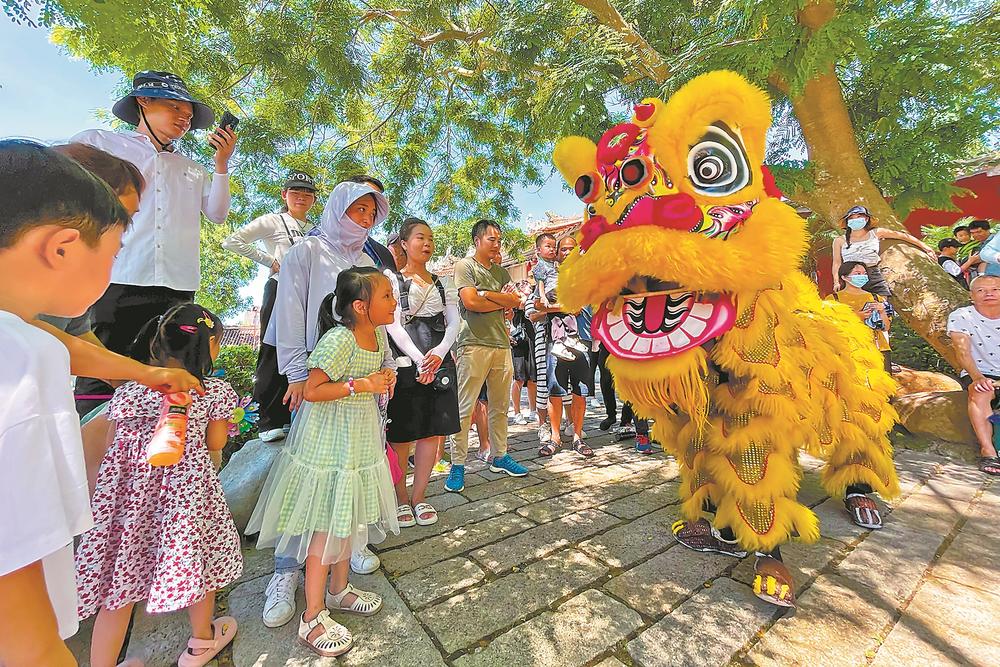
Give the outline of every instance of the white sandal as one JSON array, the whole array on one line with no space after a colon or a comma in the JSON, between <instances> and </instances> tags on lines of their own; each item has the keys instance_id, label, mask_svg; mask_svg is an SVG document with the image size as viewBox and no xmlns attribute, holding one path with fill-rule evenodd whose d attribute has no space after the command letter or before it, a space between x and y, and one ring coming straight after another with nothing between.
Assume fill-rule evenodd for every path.
<instances>
[{"instance_id":1,"label":"white sandal","mask_svg":"<svg viewBox=\"0 0 1000 667\"><path fill-rule=\"evenodd\" d=\"M327 591L326 598L327 607L335 611L358 614L364 616L370 616L376 614L382 607L382 597L375 593L358 590L348 583L344 590L337 594ZM352 592L356 597L355 601L348 607L343 606L343 599Z\"/></svg>"},{"instance_id":2,"label":"white sandal","mask_svg":"<svg viewBox=\"0 0 1000 667\"><path fill-rule=\"evenodd\" d=\"M416 520L416 516L414 512L414 508L407 504L402 504L397 507L397 522L400 527L411 527L417 525L418 521ZM400 518L405 516L411 516L407 522Z\"/></svg>"},{"instance_id":3,"label":"white sandal","mask_svg":"<svg viewBox=\"0 0 1000 667\"><path fill-rule=\"evenodd\" d=\"M323 609L313 621L305 621L304 614L300 617L298 633L299 641L321 656L326 657L336 657L345 653L353 647L353 637L348 629L331 618L328 610ZM311 641L308 638L310 633L318 624L323 626L324 632Z\"/></svg>"},{"instance_id":4,"label":"white sandal","mask_svg":"<svg viewBox=\"0 0 1000 667\"><path fill-rule=\"evenodd\" d=\"M438 519L438 515L434 507L428 503L423 502L415 505L414 508L414 515L416 523L421 526L428 526L437 523ZM425 514L431 514L430 518L426 519L420 517Z\"/></svg>"}]
</instances>

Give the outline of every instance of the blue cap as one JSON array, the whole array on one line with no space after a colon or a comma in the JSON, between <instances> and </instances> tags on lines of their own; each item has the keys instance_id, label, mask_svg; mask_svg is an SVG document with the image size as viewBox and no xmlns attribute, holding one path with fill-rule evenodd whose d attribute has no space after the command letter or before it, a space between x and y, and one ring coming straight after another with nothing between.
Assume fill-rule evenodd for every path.
<instances>
[{"instance_id":1,"label":"blue cap","mask_svg":"<svg viewBox=\"0 0 1000 667\"><path fill-rule=\"evenodd\" d=\"M173 73L162 71L144 71L135 75L133 82L133 91L116 103L111 110L117 118L137 126L140 121L137 97L144 97L170 99L189 102L193 105L192 129L206 129L212 125L215 115L211 108L193 98L182 79Z\"/></svg>"},{"instance_id":2,"label":"blue cap","mask_svg":"<svg viewBox=\"0 0 1000 667\"><path fill-rule=\"evenodd\" d=\"M872 218L870 211L865 206L857 205L848 210L842 217L842 220L855 215L863 215L869 218Z\"/></svg>"}]
</instances>

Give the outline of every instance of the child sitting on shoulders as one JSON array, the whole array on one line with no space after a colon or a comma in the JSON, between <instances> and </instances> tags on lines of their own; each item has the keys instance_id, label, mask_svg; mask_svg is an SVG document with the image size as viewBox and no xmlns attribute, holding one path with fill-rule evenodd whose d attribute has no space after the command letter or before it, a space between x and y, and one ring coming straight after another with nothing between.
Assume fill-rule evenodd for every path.
<instances>
[{"instance_id":1,"label":"child sitting on shoulders","mask_svg":"<svg viewBox=\"0 0 1000 667\"><path fill-rule=\"evenodd\" d=\"M227 506L217 473L228 434L228 423L237 404L237 394L226 381L208 376L218 355L223 329L220 319L197 304L182 304L149 321L140 331L133 345L133 355L161 366L186 369L204 384L205 395L191 394L184 452L175 465L153 466L147 460L147 449L158 423L164 398L160 393L133 381L116 389L108 409L108 419L114 423L114 437L99 469L93 501L95 527L84 535L76 555L80 618L98 613L92 636L91 667L113 667L121 650L134 603L145 600L147 613L164 613L187 608L193 636L178 660L179 667L199 667L207 664L233 639L238 626L232 617L213 618L216 591L238 579L243 567L240 537Z\"/></svg>"},{"instance_id":2,"label":"child sitting on shoulders","mask_svg":"<svg viewBox=\"0 0 1000 667\"><path fill-rule=\"evenodd\" d=\"M384 326L393 322L396 303L388 278L372 266L346 269L338 275L335 293L327 296L320 308L320 339L308 359L309 374L304 389L304 400L280 457L273 466L247 528L247 533L259 532L258 548L275 548L275 555L305 560L306 611L299 618L298 638L320 655L333 658L351 649L354 640L348 629L331 618L330 611L372 616L382 608L381 596L356 589L348 582L351 554L370 542L381 542L389 530L398 535L395 492L384 445L384 428L376 397L392 392L395 382L394 370L382 368L388 343Z\"/></svg>"}]
</instances>

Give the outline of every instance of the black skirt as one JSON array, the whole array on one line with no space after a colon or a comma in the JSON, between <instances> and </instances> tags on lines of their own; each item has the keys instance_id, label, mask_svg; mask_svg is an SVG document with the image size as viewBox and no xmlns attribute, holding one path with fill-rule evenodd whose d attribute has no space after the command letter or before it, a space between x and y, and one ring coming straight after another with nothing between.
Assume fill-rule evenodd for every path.
<instances>
[{"instance_id":1,"label":"black skirt","mask_svg":"<svg viewBox=\"0 0 1000 667\"><path fill-rule=\"evenodd\" d=\"M457 433L460 429L456 382L450 389L444 390L435 389L433 385L425 385L418 383L413 386L397 389L387 407L389 422L387 434L388 441L394 443L408 442L438 436L447 436Z\"/></svg>"}]
</instances>

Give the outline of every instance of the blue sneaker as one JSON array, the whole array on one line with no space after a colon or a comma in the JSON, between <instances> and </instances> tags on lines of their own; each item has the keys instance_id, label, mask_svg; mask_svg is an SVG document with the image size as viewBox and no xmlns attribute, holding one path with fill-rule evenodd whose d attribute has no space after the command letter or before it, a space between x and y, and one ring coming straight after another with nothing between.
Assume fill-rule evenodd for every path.
<instances>
[{"instance_id":1,"label":"blue sneaker","mask_svg":"<svg viewBox=\"0 0 1000 667\"><path fill-rule=\"evenodd\" d=\"M635 440L635 449L638 453L645 454L649 454L653 453L652 445L648 436L636 435Z\"/></svg>"},{"instance_id":2,"label":"blue sneaker","mask_svg":"<svg viewBox=\"0 0 1000 667\"><path fill-rule=\"evenodd\" d=\"M447 492L460 492L464 490L464 465L458 465L452 464L448 477L445 482L444 487Z\"/></svg>"},{"instance_id":3,"label":"blue sneaker","mask_svg":"<svg viewBox=\"0 0 1000 667\"><path fill-rule=\"evenodd\" d=\"M490 471L497 473L502 472L514 477L522 477L528 475L528 470L523 466L514 460L509 454L505 454L503 457L494 459L490 466Z\"/></svg>"}]
</instances>

